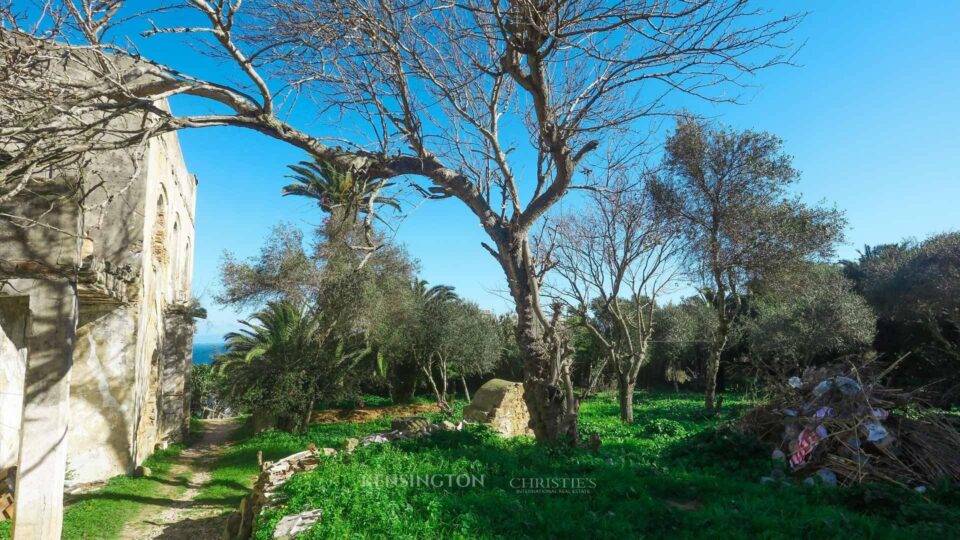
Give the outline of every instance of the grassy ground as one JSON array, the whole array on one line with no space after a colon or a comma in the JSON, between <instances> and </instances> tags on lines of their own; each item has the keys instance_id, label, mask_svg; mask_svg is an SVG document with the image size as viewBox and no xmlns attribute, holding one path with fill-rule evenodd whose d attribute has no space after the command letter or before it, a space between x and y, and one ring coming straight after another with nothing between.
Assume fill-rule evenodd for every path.
<instances>
[{"instance_id":1,"label":"grassy ground","mask_svg":"<svg viewBox=\"0 0 960 540\"><path fill-rule=\"evenodd\" d=\"M946 486L921 494L879 485L842 489L788 484L761 484L758 480L773 469L768 450L755 441L715 427L749 405L728 395L723 416L714 419L701 415L701 395L636 394L636 422L629 427L619 423L615 399L603 395L582 406L581 432L599 434L604 444L598 452L545 447L523 438L507 440L475 425L462 432L440 432L426 439L363 447L350 456L339 455L312 472L294 477L285 487L285 504L265 516L255 537L267 540L281 516L322 507L323 519L305 538L780 538L960 538L960 488ZM308 443L338 449L344 440L387 428L390 420L383 419L361 424L341 423L314 426L303 436L270 431L255 437L246 436L226 452L214 466L211 480L193 500L234 510L257 474L257 451L270 461L304 449ZM150 497L169 470L169 452L150 458L155 477L142 479L116 478L99 493L71 506L66 513L64 538L111 538L137 510L137 498ZM552 493L524 492L525 484L551 478ZM572 490L556 487L562 481L578 483Z\"/></svg>"},{"instance_id":2,"label":"grassy ground","mask_svg":"<svg viewBox=\"0 0 960 540\"><path fill-rule=\"evenodd\" d=\"M505 440L479 427L462 432L441 432L427 439L361 448L351 456L338 456L311 473L296 476L285 487L287 499L282 507L265 516L256 538L267 539L280 516L322 507L323 520L306 538L783 538L951 538L960 536L960 490L949 488L931 490L925 497L896 488L877 486L848 489L759 483L758 478L771 473L769 451L754 441L714 427L747 405L728 396L727 414L718 419L701 416L701 395L637 394L636 424L626 427L618 422L616 400L604 395L583 405L581 428L584 433L599 432L604 444L599 452L542 447L524 439ZM265 460L303 449L308 441L335 448L346 438L386 427L386 421L367 424L315 426L304 436L268 433L241 444L220 473L239 480L256 474L256 449L264 450ZM523 478L575 482L580 488L552 493L523 493ZM427 478L429 485L416 485L419 478Z\"/></svg>"},{"instance_id":3,"label":"grassy ground","mask_svg":"<svg viewBox=\"0 0 960 540\"><path fill-rule=\"evenodd\" d=\"M119 476L109 480L103 488L91 493L71 497L64 514L62 539L77 540L116 538L127 521L138 513L144 500L154 497L165 491L164 487L173 484L184 485L186 478L171 473L172 459L182 451L182 445L174 445L165 450L157 452L144 463L152 470L149 477L133 478L125 476ZM10 522L0 523L0 539L10 539Z\"/></svg>"}]
</instances>

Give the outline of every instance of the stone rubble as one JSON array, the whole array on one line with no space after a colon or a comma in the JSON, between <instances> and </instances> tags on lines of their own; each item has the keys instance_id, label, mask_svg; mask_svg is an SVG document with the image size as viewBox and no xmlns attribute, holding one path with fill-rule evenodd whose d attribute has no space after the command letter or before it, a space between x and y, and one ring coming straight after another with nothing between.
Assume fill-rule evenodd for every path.
<instances>
[{"instance_id":1,"label":"stone rubble","mask_svg":"<svg viewBox=\"0 0 960 540\"><path fill-rule=\"evenodd\" d=\"M307 531L316 523L320 521L322 513L321 509L314 509L290 516L286 516L281 519L277 525L273 537L276 540L293 540L299 534Z\"/></svg>"},{"instance_id":2,"label":"stone rubble","mask_svg":"<svg viewBox=\"0 0 960 540\"><path fill-rule=\"evenodd\" d=\"M330 448L306 450L286 457L276 462L263 462L260 474L250 494L241 501L240 509L229 517L222 538L226 540L235 539L246 540L250 537L255 527L256 518L261 515L264 509L279 502L279 490L294 474L311 470L317 467L324 458L336 456L337 451ZM320 514L317 510L316 518L310 525L319 520Z\"/></svg>"}]
</instances>

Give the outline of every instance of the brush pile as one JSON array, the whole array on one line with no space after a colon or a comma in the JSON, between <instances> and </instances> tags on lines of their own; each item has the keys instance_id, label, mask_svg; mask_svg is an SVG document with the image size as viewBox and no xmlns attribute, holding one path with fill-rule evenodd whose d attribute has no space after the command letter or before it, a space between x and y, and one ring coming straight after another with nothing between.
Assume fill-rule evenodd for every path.
<instances>
[{"instance_id":1,"label":"brush pile","mask_svg":"<svg viewBox=\"0 0 960 540\"><path fill-rule=\"evenodd\" d=\"M818 476L845 485L881 480L921 491L945 478L960 482L960 421L932 410L918 394L885 387L880 382L894 366L874 375L869 366L860 369L843 367L808 369L801 377L791 377L786 385L775 391L768 403L747 413L737 424L737 431L754 435L774 447L774 456L786 460L791 470L798 474Z\"/></svg>"}]
</instances>

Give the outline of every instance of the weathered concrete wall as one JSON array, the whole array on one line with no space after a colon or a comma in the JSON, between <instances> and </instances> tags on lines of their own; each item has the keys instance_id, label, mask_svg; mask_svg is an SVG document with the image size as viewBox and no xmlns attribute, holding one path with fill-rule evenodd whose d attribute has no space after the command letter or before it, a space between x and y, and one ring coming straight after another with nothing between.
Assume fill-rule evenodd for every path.
<instances>
[{"instance_id":1,"label":"weathered concrete wall","mask_svg":"<svg viewBox=\"0 0 960 540\"><path fill-rule=\"evenodd\" d=\"M193 324L166 313L171 307L190 298L195 192L196 180L188 174L175 136L171 135L152 140L138 169L143 179L127 191L135 200L125 197L118 205L108 207L102 224L123 223L124 227L106 227L90 230L96 252L137 268L140 274L127 295L132 301L125 305L82 306L73 378L68 473L68 483L87 483L130 472L152 454L158 442L181 439L188 422L189 407L184 402L185 386L192 357ZM105 163L101 166L120 175L120 165Z\"/></svg>"},{"instance_id":2,"label":"weathered concrete wall","mask_svg":"<svg viewBox=\"0 0 960 540\"><path fill-rule=\"evenodd\" d=\"M29 297L20 296L16 297L0 297L0 470L17 466L19 451L19 439L25 380L27 351L26 346L27 324L29 313Z\"/></svg>"},{"instance_id":3,"label":"weathered concrete wall","mask_svg":"<svg viewBox=\"0 0 960 540\"><path fill-rule=\"evenodd\" d=\"M463 419L487 424L493 429L506 436L511 437L522 435L532 436L534 431L529 427L530 417L523 396L524 392L523 383L506 381L501 379L492 379L487 382L475 393L471 404L464 408Z\"/></svg>"},{"instance_id":4,"label":"weathered concrete wall","mask_svg":"<svg viewBox=\"0 0 960 540\"><path fill-rule=\"evenodd\" d=\"M133 306L97 308L81 307L81 325L78 330L71 384L70 427L68 443L67 485L93 482L131 471L134 465L131 453L134 402L133 397L133 376L136 357L136 322L137 308Z\"/></svg>"},{"instance_id":5,"label":"weathered concrete wall","mask_svg":"<svg viewBox=\"0 0 960 540\"><path fill-rule=\"evenodd\" d=\"M168 325L167 312L190 297L196 180L186 170L175 133L155 138L141 148L93 153L80 162L42 173L49 177L2 204L1 212L40 220L46 226L20 227L30 221L0 220L0 340L0 391L22 404L22 411L0 400L0 420L15 416L23 419L0 432L0 462L16 458L18 467L14 536L19 539L60 537L64 477L74 483L101 480L134 468L153 452L155 444L165 438L179 438L186 423L184 403L193 324ZM66 56L50 69L50 76L73 80L93 77L88 68ZM143 119L133 115L110 121L120 138ZM82 208L70 187L82 178L86 196ZM8 308L12 301L26 305L26 321Z\"/></svg>"}]
</instances>

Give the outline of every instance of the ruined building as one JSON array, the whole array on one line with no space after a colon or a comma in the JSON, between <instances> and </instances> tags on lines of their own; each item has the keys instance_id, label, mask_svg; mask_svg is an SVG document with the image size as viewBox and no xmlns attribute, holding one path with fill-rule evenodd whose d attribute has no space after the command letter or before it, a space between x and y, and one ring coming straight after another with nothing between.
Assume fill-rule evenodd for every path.
<instances>
[{"instance_id":1,"label":"ruined building","mask_svg":"<svg viewBox=\"0 0 960 540\"><path fill-rule=\"evenodd\" d=\"M14 534L16 538L59 538L64 488L131 472L162 443L181 439L189 425L189 374L195 310L190 296L194 238L194 214L197 179L186 170L176 134L153 137L143 148L97 152L76 169L53 172L0 209L3 213L25 216L28 220L0 219L0 472L16 466ZM76 196L80 179L89 190L81 203Z\"/></svg>"}]
</instances>

